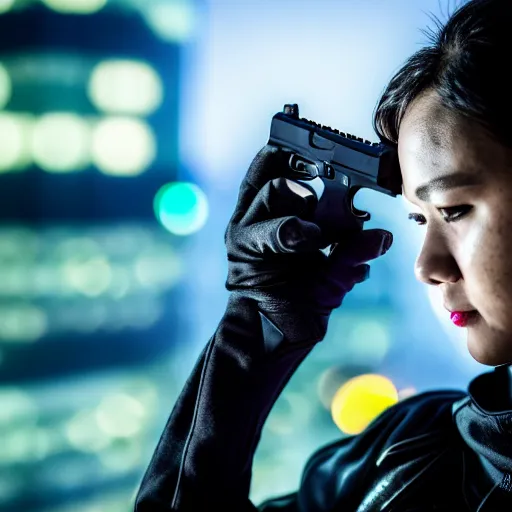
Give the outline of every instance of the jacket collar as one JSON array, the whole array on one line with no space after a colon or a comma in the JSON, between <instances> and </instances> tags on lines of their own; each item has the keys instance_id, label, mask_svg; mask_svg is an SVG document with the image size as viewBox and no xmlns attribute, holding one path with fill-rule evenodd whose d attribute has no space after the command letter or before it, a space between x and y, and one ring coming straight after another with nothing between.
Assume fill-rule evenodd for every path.
<instances>
[{"instance_id":1,"label":"jacket collar","mask_svg":"<svg viewBox=\"0 0 512 512\"><path fill-rule=\"evenodd\" d=\"M502 485L512 472L512 367L507 365L497 367L492 371L482 374L472 380L468 388L469 397L454 408L454 420L463 439L470 448L477 453L488 474L495 483Z\"/></svg>"}]
</instances>

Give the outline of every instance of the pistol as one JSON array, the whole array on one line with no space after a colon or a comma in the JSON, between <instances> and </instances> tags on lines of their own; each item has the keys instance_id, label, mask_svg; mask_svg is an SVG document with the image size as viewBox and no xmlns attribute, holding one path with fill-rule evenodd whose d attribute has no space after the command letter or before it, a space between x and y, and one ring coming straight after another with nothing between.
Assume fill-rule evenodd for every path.
<instances>
[{"instance_id":1,"label":"pistol","mask_svg":"<svg viewBox=\"0 0 512 512\"><path fill-rule=\"evenodd\" d=\"M354 197L358 190L364 187L395 197L401 193L402 181L396 149L383 143L374 143L300 117L298 104L285 104L283 111L273 115L268 144L280 147L290 154L288 173L285 177L299 182L314 192L318 200L315 215L315 219L322 228L322 232L330 239L339 238L339 229L361 230L364 222L370 219L370 213L357 209L353 203Z\"/></svg>"}]
</instances>

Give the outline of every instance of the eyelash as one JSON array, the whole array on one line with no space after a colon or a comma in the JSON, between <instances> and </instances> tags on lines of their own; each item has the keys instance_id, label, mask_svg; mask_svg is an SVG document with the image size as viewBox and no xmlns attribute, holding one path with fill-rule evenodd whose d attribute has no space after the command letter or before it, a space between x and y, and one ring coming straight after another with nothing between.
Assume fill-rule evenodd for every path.
<instances>
[{"instance_id":1,"label":"eyelash","mask_svg":"<svg viewBox=\"0 0 512 512\"><path fill-rule=\"evenodd\" d=\"M466 205L462 205L460 206L451 207L447 208L437 208L441 212L448 212L448 215L444 216L444 220L448 223L457 221L464 217L472 208L472 206ZM424 215L417 213L410 213L408 218L414 220L418 225L422 225L426 224L426 219Z\"/></svg>"}]
</instances>

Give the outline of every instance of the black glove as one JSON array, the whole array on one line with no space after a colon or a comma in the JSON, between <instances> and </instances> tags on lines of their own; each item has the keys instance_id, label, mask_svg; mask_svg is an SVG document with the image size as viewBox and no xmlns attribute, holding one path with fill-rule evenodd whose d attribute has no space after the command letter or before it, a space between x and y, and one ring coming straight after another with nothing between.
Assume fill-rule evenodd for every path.
<instances>
[{"instance_id":1,"label":"black glove","mask_svg":"<svg viewBox=\"0 0 512 512\"><path fill-rule=\"evenodd\" d=\"M291 342L318 341L324 338L330 313L342 303L344 296L356 285L369 277L369 266L364 263L385 253L391 245L393 239L390 232L379 229L350 231L340 230L335 239L328 240L323 236L322 227L313 222L317 198L311 191L297 183L283 178L288 170L289 152L274 146L265 146L253 160L241 185L238 201L225 233L228 261L227 290L255 299L259 308ZM329 256L320 251L333 243Z\"/></svg>"}]
</instances>

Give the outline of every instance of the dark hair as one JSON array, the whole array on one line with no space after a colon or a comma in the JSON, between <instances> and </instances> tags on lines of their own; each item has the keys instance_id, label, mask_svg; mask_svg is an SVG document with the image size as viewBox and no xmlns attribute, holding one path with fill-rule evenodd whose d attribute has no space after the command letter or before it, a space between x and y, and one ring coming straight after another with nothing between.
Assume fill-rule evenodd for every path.
<instances>
[{"instance_id":1,"label":"dark hair","mask_svg":"<svg viewBox=\"0 0 512 512\"><path fill-rule=\"evenodd\" d=\"M512 0L471 0L455 10L444 26L435 18L436 29L427 32L431 44L413 54L393 77L381 97L374 112L373 127L382 141L396 145L401 121L406 109L414 99L427 90L436 91L445 107L477 122L502 143L512 146L512 81L507 80L512 64Z\"/></svg>"}]
</instances>

